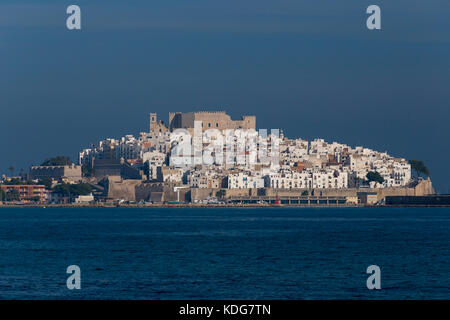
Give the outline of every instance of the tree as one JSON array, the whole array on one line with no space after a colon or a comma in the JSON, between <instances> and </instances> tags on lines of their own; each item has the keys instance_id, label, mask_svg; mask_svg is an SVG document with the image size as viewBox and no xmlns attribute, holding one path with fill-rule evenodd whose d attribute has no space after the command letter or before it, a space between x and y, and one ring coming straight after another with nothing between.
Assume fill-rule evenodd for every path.
<instances>
[{"instance_id":1,"label":"tree","mask_svg":"<svg viewBox=\"0 0 450 320\"><path fill-rule=\"evenodd\" d=\"M43 166L58 166L71 165L72 163L72 162L69 157L65 156L55 156L57 157L48 158L40 165Z\"/></svg>"},{"instance_id":2,"label":"tree","mask_svg":"<svg viewBox=\"0 0 450 320\"><path fill-rule=\"evenodd\" d=\"M61 184L59 184L54 187L53 190L55 193L63 195L69 195L70 193L70 185L65 183Z\"/></svg>"},{"instance_id":3,"label":"tree","mask_svg":"<svg viewBox=\"0 0 450 320\"><path fill-rule=\"evenodd\" d=\"M44 177L38 180L38 184L43 185L47 188L45 189L51 189L52 187L52 179L48 177Z\"/></svg>"},{"instance_id":4,"label":"tree","mask_svg":"<svg viewBox=\"0 0 450 320\"><path fill-rule=\"evenodd\" d=\"M15 168L12 164L8 169L9 169L11 173L11 177L15 176L14 175L14 172Z\"/></svg>"},{"instance_id":5,"label":"tree","mask_svg":"<svg viewBox=\"0 0 450 320\"><path fill-rule=\"evenodd\" d=\"M429 177L429 169L427 168L422 160L409 160L408 162L411 166L411 168L415 171L417 176L420 176L420 174L424 174L427 177Z\"/></svg>"},{"instance_id":6,"label":"tree","mask_svg":"<svg viewBox=\"0 0 450 320\"><path fill-rule=\"evenodd\" d=\"M65 183L57 185L56 185L53 189L55 193L61 194L64 195L76 196L83 195L88 195L93 192L92 191L92 187L88 184L70 184Z\"/></svg>"},{"instance_id":7,"label":"tree","mask_svg":"<svg viewBox=\"0 0 450 320\"><path fill-rule=\"evenodd\" d=\"M376 171L371 171L367 173L366 177L369 182L375 181L381 184L384 182L384 178Z\"/></svg>"},{"instance_id":8,"label":"tree","mask_svg":"<svg viewBox=\"0 0 450 320\"><path fill-rule=\"evenodd\" d=\"M37 184L35 182L31 180L25 181L20 180L16 178L12 178L12 179L3 182L4 185L33 185Z\"/></svg>"},{"instance_id":9,"label":"tree","mask_svg":"<svg viewBox=\"0 0 450 320\"><path fill-rule=\"evenodd\" d=\"M14 189L7 192L5 197L7 201L18 201L20 199L20 195L18 191Z\"/></svg>"},{"instance_id":10,"label":"tree","mask_svg":"<svg viewBox=\"0 0 450 320\"><path fill-rule=\"evenodd\" d=\"M94 174L94 170L91 166L87 164L83 164L82 167L82 172L83 176L88 177L92 177Z\"/></svg>"},{"instance_id":11,"label":"tree","mask_svg":"<svg viewBox=\"0 0 450 320\"><path fill-rule=\"evenodd\" d=\"M23 183L18 179L14 178L10 179L9 181L5 181L4 184L7 185L19 185Z\"/></svg>"},{"instance_id":12,"label":"tree","mask_svg":"<svg viewBox=\"0 0 450 320\"><path fill-rule=\"evenodd\" d=\"M222 190L218 190L216 193L216 197L219 198L223 198L226 194L226 190L220 189Z\"/></svg>"},{"instance_id":13,"label":"tree","mask_svg":"<svg viewBox=\"0 0 450 320\"><path fill-rule=\"evenodd\" d=\"M71 193L77 195L77 196L82 195L88 195L92 193L92 188L89 184L85 184L81 183L82 184L72 184L71 187Z\"/></svg>"}]
</instances>

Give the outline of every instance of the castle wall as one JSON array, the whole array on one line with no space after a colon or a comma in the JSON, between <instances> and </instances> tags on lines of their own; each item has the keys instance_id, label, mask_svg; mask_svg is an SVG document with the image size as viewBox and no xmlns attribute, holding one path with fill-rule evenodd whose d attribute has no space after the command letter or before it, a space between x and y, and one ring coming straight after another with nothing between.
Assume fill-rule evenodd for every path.
<instances>
[{"instance_id":1,"label":"castle wall","mask_svg":"<svg viewBox=\"0 0 450 320\"><path fill-rule=\"evenodd\" d=\"M358 199L358 193L367 194L374 198L373 202L382 200L387 196L419 196L433 194L432 190L431 181L425 180L418 184L415 188L364 188L358 189L354 188L346 189L275 189L271 188L257 189L230 189L208 188L185 188L179 189L179 200L182 202L187 201L204 200L210 197L217 197L218 190L226 190L225 198L238 197L250 197L265 196L276 197L301 196L306 190L309 196L324 197L345 197L353 199ZM178 201L178 191L174 191L173 186L161 183L143 183L137 180L121 180L120 177L109 177L108 198L117 199L123 199L129 201L151 201L155 203L174 201Z\"/></svg>"},{"instance_id":2,"label":"castle wall","mask_svg":"<svg viewBox=\"0 0 450 320\"><path fill-rule=\"evenodd\" d=\"M191 189L187 188L181 188L175 192L172 185L165 185L161 183L143 183L136 186L135 191L136 197L136 201L151 201L155 203L159 203L172 201L189 202L191 201L190 194ZM177 198L179 193L179 199Z\"/></svg>"},{"instance_id":3,"label":"castle wall","mask_svg":"<svg viewBox=\"0 0 450 320\"><path fill-rule=\"evenodd\" d=\"M66 178L73 181L80 181L82 178L82 173L81 166L77 165L68 165L66 166L32 166L30 169L30 175L31 179L39 179L48 177L54 179L59 180L63 178Z\"/></svg>"},{"instance_id":4,"label":"castle wall","mask_svg":"<svg viewBox=\"0 0 450 320\"><path fill-rule=\"evenodd\" d=\"M136 201L136 188L141 182L137 180L123 180L119 177L108 177L108 198L113 199L122 199L126 201Z\"/></svg>"},{"instance_id":5,"label":"castle wall","mask_svg":"<svg viewBox=\"0 0 450 320\"><path fill-rule=\"evenodd\" d=\"M243 116L241 120L232 120L230 116L222 111L217 112L203 112L181 113L169 113L169 125L170 129L183 128L194 128L194 121L201 121L203 125L203 130L212 129L224 130L229 129L256 129L256 116Z\"/></svg>"}]
</instances>

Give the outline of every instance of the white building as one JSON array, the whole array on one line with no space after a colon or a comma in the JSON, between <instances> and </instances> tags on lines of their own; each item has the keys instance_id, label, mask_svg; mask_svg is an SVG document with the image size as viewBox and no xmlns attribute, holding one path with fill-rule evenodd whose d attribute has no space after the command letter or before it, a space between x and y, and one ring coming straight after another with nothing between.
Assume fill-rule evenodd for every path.
<instances>
[{"instance_id":1,"label":"white building","mask_svg":"<svg viewBox=\"0 0 450 320\"><path fill-rule=\"evenodd\" d=\"M190 170L188 177L188 185L194 188L221 188L224 177L221 172L222 171L217 170L217 171L211 168L208 169Z\"/></svg>"},{"instance_id":2,"label":"white building","mask_svg":"<svg viewBox=\"0 0 450 320\"><path fill-rule=\"evenodd\" d=\"M146 152L141 152L142 156L143 163L147 163L148 164L149 172L149 180L153 180L157 179L157 169L158 167L162 167L165 163L166 159L166 154L162 153L158 151L151 151Z\"/></svg>"},{"instance_id":3,"label":"white building","mask_svg":"<svg viewBox=\"0 0 450 320\"><path fill-rule=\"evenodd\" d=\"M310 172L304 171L300 172L290 171L282 171L284 172L273 173L269 174L266 178L266 186L273 188L280 189L287 189L308 188L312 188L312 176Z\"/></svg>"},{"instance_id":4,"label":"white building","mask_svg":"<svg viewBox=\"0 0 450 320\"><path fill-rule=\"evenodd\" d=\"M316 171L312 173L312 188L328 188L337 189L348 188L348 173L344 171L330 170L319 170L321 171Z\"/></svg>"},{"instance_id":5,"label":"white building","mask_svg":"<svg viewBox=\"0 0 450 320\"><path fill-rule=\"evenodd\" d=\"M80 195L76 198L75 198L74 202L77 204L86 204L94 202L94 198L92 194L88 194L90 195Z\"/></svg>"},{"instance_id":6,"label":"white building","mask_svg":"<svg viewBox=\"0 0 450 320\"><path fill-rule=\"evenodd\" d=\"M260 175L252 175L248 173L244 172L240 172L238 173L229 174L228 177L228 188L231 189L237 189L258 188L264 188L264 178Z\"/></svg>"}]
</instances>

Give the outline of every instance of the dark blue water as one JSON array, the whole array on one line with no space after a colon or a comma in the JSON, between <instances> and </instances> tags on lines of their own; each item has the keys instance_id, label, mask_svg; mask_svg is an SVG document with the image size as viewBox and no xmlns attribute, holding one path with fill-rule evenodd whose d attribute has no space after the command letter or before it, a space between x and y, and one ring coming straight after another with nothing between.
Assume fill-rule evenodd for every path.
<instances>
[{"instance_id":1,"label":"dark blue water","mask_svg":"<svg viewBox=\"0 0 450 320\"><path fill-rule=\"evenodd\" d=\"M7 299L265 299L450 299L450 208L281 208L247 209L212 208L204 209L171 208L149 209L82 209L0 208L0 298ZM68 290L66 286L66 267L74 264L81 268L82 290ZM366 268L373 264L381 267L381 290L368 290L366 286Z\"/></svg>"}]
</instances>

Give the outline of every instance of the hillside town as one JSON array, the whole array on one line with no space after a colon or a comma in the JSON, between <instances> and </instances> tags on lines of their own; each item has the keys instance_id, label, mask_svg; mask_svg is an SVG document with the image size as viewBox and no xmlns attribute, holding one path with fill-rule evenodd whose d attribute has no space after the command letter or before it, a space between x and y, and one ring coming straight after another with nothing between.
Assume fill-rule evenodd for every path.
<instances>
[{"instance_id":1,"label":"hillside town","mask_svg":"<svg viewBox=\"0 0 450 320\"><path fill-rule=\"evenodd\" d=\"M2 176L0 201L51 203L107 203L174 204L189 203L212 204L229 203L284 204L372 204L381 203L386 195L413 195L433 193L431 181L422 177L428 170L421 161L393 157L388 154L360 146L354 147L336 142L327 142L322 139L307 140L299 138L290 139L279 129L256 129L256 116L242 116L240 120L233 120L225 111L211 112L169 113L169 123L159 120L156 113L149 113L149 132L141 132L138 136L128 135L118 139L108 138L100 141L81 151L76 165L66 157L50 158L40 166L31 166L29 172L18 177ZM417 174L412 176L412 165Z\"/></svg>"}]
</instances>

